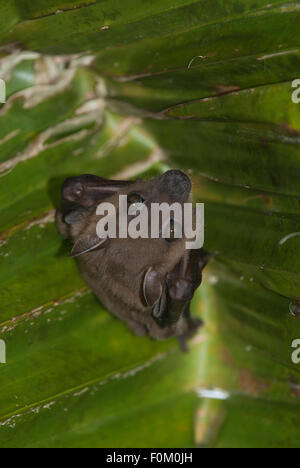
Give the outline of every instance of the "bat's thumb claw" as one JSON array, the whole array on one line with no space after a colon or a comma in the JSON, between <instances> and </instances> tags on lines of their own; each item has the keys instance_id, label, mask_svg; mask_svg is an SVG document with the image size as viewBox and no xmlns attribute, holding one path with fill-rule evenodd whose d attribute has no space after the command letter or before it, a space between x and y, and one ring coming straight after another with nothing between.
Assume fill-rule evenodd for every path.
<instances>
[{"instance_id":1,"label":"bat's thumb claw","mask_svg":"<svg viewBox=\"0 0 300 468\"><path fill-rule=\"evenodd\" d=\"M203 249L202 249L201 253L201 257L199 262L199 266L202 272L202 270L207 264L214 258L216 254L208 252Z\"/></svg>"}]
</instances>

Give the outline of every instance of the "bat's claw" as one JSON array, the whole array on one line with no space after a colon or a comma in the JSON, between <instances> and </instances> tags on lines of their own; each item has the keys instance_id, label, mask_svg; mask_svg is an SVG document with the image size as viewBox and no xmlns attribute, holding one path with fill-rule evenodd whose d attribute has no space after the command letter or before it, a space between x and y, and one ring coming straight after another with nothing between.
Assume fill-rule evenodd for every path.
<instances>
[{"instance_id":1,"label":"bat's claw","mask_svg":"<svg viewBox=\"0 0 300 468\"><path fill-rule=\"evenodd\" d=\"M209 252L203 249L201 249L201 256L199 261L199 265L201 272L209 262L211 260L215 257L215 254Z\"/></svg>"},{"instance_id":2,"label":"bat's claw","mask_svg":"<svg viewBox=\"0 0 300 468\"><path fill-rule=\"evenodd\" d=\"M184 352L189 352L189 348L187 343L189 339L191 339L204 324L201 319L189 317L188 322L188 327L187 331L183 334L177 337L180 349Z\"/></svg>"}]
</instances>

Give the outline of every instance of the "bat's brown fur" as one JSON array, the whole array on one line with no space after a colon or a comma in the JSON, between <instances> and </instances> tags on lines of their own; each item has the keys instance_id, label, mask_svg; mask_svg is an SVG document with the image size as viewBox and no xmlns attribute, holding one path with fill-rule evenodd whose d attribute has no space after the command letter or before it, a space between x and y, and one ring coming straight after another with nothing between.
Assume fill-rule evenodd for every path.
<instances>
[{"instance_id":1,"label":"bat's brown fur","mask_svg":"<svg viewBox=\"0 0 300 468\"><path fill-rule=\"evenodd\" d=\"M71 238L74 242L73 255L78 257L79 268L84 279L107 309L128 325L134 333L140 336L148 335L160 341L175 335L185 348L185 340L194 334L201 322L191 317L189 311L190 301L196 288L201 284L202 271L210 257L204 250L186 250L184 238L169 242L164 238L154 239L109 239L93 250L85 252L100 241L96 234L96 225L100 218L96 214L96 207L103 201L113 203L118 210L119 195L139 194L147 203L178 202L182 204L189 200L191 185L189 178L181 171L169 171L159 178L146 181L125 182L105 180L95 176L86 175L67 179L62 187L62 207L56 214L58 228L64 238Z\"/></svg>"}]
</instances>

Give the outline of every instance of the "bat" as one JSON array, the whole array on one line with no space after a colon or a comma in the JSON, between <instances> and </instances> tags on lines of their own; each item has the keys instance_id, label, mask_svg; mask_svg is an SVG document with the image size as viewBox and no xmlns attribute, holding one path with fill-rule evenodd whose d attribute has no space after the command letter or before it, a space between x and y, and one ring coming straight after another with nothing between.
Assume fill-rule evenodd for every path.
<instances>
[{"instance_id":1,"label":"bat","mask_svg":"<svg viewBox=\"0 0 300 468\"><path fill-rule=\"evenodd\" d=\"M109 202L118 210L119 195L127 195L128 208L136 204L149 206L153 203L178 203L182 205L189 201L192 186L189 177L179 170L169 170L159 177L145 181L141 180L129 181L109 180L93 175L88 174L67 178L63 184L61 207L57 210L56 217L57 226L64 239L71 239L74 245L70 255L77 258L79 268L83 278L103 305L114 315L124 322L138 336L147 336L159 340L163 340L173 336L177 337L182 349L187 351L187 340L194 335L202 323L199 319L192 317L190 311L190 302L196 290L202 282L202 271L212 256L203 249L186 249L184 237L180 238L175 237L171 225L169 238L100 238L97 234L97 207L104 203Z\"/></svg>"}]
</instances>

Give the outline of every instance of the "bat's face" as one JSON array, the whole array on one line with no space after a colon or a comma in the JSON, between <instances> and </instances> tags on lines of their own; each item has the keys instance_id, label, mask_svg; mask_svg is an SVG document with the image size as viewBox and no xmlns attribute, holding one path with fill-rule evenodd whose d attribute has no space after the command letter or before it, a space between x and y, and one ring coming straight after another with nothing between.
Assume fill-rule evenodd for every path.
<instances>
[{"instance_id":1,"label":"bat's face","mask_svg":"<svg viewBox=\"0 0 300 468\"><path fill-rule=\"evenodd\" d=\"M151 227L152 223L151 206L164 203L171 205L176 203L182 207L189 201L191 186L190 180L182 171L172 170L155 179L147 181L112 181L89 175L85 175L67 179L62 187L62 208L57 215L57 220L60 231L65 238L69 237L75 242L71 255L78 257L80 268L84 279L107 308L124 321L138 334L148 334L157 339L161 339L174 335L187 337L198 324L189 317L189 304L196 288L200 285L202 277L201 272L208 260L207 254L202 250L186 250L186 240L184 236L176 237L176 230L182 226L184 218L174 220L171 215L167 227L160 218L158 239L151 237ZM96 212L101 203L110 203L115 207L117 230L119 234L120 212L120 195L127 197L126 229L137 216L131 212L134 207L147 208L148 238L114 238L100 239L97 234L97 225L100 219ZM164 229L168 234L164 236Z\"/></svg>"}]
</instances>

